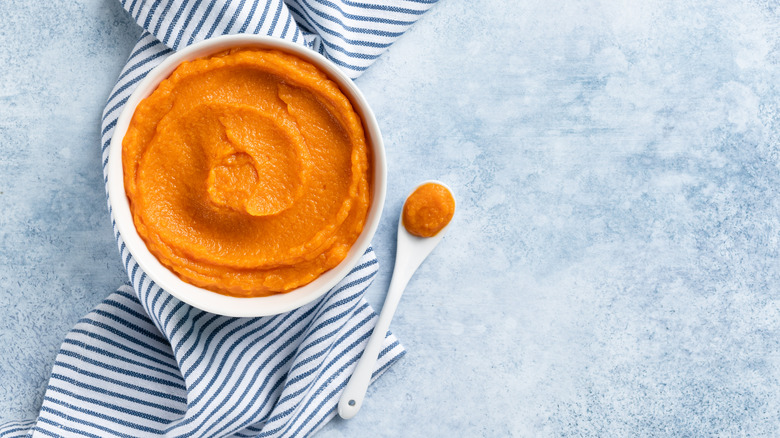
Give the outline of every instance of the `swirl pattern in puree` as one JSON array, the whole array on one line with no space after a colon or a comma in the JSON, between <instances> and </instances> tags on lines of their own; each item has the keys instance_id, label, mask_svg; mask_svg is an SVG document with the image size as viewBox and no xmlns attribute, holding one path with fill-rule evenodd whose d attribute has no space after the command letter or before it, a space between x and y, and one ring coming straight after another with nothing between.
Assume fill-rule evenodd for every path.
<instances>
[{"instance_id":1,"label":"swirl pattern in puree","mask_svg":"<svg viewBox=\"0 0 780 438\"><path fill-rule=\"evenodd\" d=\"M182 64L158 88L138 105L123 141L124 182L136 229L156 258L188 283L230 296L253 297L285 292L308 283L343 260L363 229L370 203L370 157L361 120L340 88L315 66L293 55L269 50L237 49Z\"/></svg>"}]
</instances>

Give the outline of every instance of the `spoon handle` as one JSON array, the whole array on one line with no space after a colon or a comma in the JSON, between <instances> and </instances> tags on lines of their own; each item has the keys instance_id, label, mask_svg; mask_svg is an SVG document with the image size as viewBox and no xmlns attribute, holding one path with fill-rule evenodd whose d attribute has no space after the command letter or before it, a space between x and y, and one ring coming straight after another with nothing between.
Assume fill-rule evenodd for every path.
<instances>
[{"instance_id":1,"label":"spoon handle","mask_svg":"<svg viewBox=\"0 0 780 438\"><path fill-rule=\"evenodd\" d=\"M377 360L392 319L404 290L415 270L395 269L382 310L364 351L347 385L341 395L338 406L338 414L345 419L349 419L355 416L361 408L365 395L371 379L374 366Z\"/></svg>"}]
</instances>

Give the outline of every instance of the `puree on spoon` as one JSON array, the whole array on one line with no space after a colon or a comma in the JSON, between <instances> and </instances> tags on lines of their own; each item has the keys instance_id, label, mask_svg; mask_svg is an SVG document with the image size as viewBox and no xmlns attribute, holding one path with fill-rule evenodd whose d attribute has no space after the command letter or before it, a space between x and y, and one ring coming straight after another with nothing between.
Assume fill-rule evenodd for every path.
<instances>
[{"instance_id":1,"label":"puree on spoon","mask_svg":"<svg viewBox=\"0 0 780 438\"><path fill-rule=\"evenodd\" d=\"M417 188L407 199L404 205L402 215L403 225L409 233L421 237L432 237L441 231L452 219L455 209L455 202L451 193L445 186L435 183L426 183Z\"/></svg>"},{"instance_id":2,"label":"puree on spoon","mask_svg":"<svg viewBox=\"0 0 780 438\"><path fill-rule=\"evenodd\" d=\"M237 49L182 64L153 93L138 105L123 141L124 183L137 232L158 260L188 283L227 295L253 297L286 292L310 282L343 260L363 229L370 202L369 153L361 120L337 85L313 65L293 55L271 50Z\"/></svg>"}]
</instances>

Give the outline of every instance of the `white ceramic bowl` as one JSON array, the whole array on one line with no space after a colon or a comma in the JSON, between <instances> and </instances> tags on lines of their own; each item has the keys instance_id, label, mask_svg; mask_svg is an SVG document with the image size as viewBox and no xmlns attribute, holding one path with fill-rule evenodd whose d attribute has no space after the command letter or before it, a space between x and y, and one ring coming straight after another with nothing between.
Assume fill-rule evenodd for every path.
<instances>
[{"instance_id":1,"label":"white ceramic bowl","mask_svg":"<svg viewBox=\"0 0 780 438\"><path fill-rule=\"evenodd\" d=\"M274 315L296 309L322 296L348 274L366 250L378 226L386 195L386 163L384 146L377 121L365 98L349 77L344 74L337 66L316 52L296 44L270 37L251 35L233 35L214 38L190 46L172 55L147 75L130 97L118 120L111 142L108 169L108 186L110 201L117 227L128 249L140 266L153 281L177 298L199 309L222 315L241 317ZM169 76L181 62L202 58L227 49L243 47L275 49L295 55L315 65L327 74L341 89L351 101L355 110L361 117L373 160L373 184L372 201L364 229L344 260L338 265L310 283L286 293L266 297L246 298L231 297L200 288L185 282L160 263L148 249L136 230L129 207L124 186L122 158L122 142L136 107L139 102L151 94L163 80Z\"/></svg>"}]
</instances>

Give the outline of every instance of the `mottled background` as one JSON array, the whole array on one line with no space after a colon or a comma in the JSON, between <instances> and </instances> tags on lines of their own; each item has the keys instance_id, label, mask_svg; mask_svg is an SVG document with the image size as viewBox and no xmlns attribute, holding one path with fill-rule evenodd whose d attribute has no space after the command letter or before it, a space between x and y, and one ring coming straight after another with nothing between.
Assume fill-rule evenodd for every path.
<instances>
[{"instance_id":1,"label":"mottled background","mask_svg":"<svg viewBox=\"0 0 780 438\"><path fill-rule=\"evenodd\" d=\"M423 179L440 178L454 187L460 207L448 236L411 281L392 327L410 353L374 385L358 418L332 421L319 437L385 436L780 436L780 6L777 1L741 0L468 1L443 0L357 82L373 106L386 137L389 165L387 212L374 243L382 262L381 275L369 291L370 302L381 306L394 258L394 231L404 195ZM99 158L99 120L104 101L139 32L115 1L40 2L1 0L0 18L0 420L35 416L58 344L77 319L125 280L106 212Z\"/></svg>"}]
</instances>

